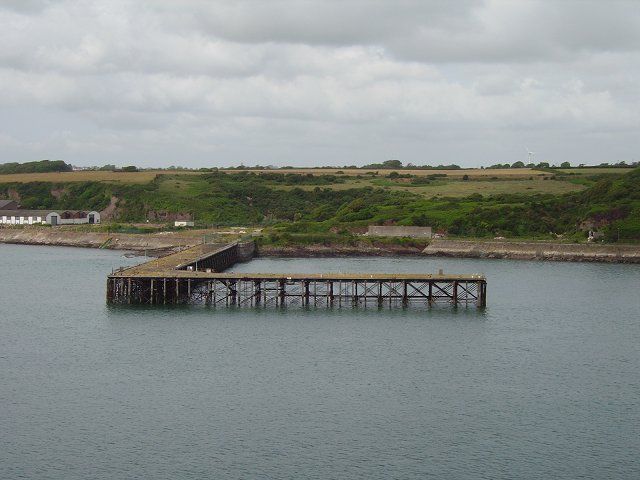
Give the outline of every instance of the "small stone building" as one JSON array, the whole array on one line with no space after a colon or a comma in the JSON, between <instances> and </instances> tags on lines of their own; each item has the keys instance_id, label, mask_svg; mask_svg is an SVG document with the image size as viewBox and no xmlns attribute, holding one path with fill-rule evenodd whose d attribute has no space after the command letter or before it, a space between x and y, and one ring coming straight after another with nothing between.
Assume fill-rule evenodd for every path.
<instances>
[{"instance_id":1,"label":"small stone building","mask_svg":"<svg viewBox=\"0 0 640 480\"><path fill-rule=\"evenodd\" d=\"M367 233L370 236L406 237L421 238L432 238L432 227L406 226L381 226L369 225Z\"/></svg>"}]
</instances>

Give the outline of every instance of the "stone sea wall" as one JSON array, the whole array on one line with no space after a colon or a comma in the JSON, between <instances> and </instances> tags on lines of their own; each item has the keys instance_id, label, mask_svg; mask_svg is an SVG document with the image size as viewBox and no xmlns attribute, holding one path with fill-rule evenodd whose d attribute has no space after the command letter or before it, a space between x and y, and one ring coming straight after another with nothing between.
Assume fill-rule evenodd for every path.
<instances>
[{"instance_id":1,"label":"stone sea wall","mask_svg":"<svg viewBox=\"0 0 640 480\"><path fill-rule=\"evenodd\" d=\"M640 263L640 245L585 244L494 241L472 241L435 239L423 251L425 255L477 258L494 258L540 260L596 262L627 263Z\"/></svg>"},{"instance_id":2,"label":"stone sea wall","mask_svg":"<svg viewBox=\"0 0 640 480\"><path fill-rule=\"evenodd\" d=\"M152 250L169 250L176 248L190 246L200 243L202 237L186 237L175 235L172 231L160 234L134 234L68 231L52 228L26 228L18 229L0 228L0 243L59 246L68 246L92 248L102 248L137 251Z\"/></svg>"},{"instance_id":3,"label":"stone sea wall","mask_svg":"<svg viewBox=\"0 0 640 480\"><path fill-rule=\"evenodd\" d=\"M421 255L478 258L497 258L535 260L600 262L621 263L640 263L640 245L584 244L529 242L454 240L444 239L433 239L424 250L414 247L389 244L375 246L369 245L313 245L261 246L254 252L255 247L253 243L241 244L239 252L243 261L252 257L255 253L259 256L303 257L374 256L382 256ZM163 232L151 234L133 234L86 232L78 232L52 228L0 228L0 243L118 249L141 252L146 251L150 255L162 255L174 250L199 244L202 240L201 235L185 236L175 232Z\"/></svg>"}]
</instances>

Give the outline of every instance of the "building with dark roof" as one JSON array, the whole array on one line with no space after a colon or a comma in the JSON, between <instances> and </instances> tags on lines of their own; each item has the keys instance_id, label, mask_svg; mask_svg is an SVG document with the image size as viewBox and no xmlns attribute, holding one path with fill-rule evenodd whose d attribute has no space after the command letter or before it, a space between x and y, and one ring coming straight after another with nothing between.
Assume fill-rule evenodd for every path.
<instances>
[{"instance_id":1,"label":"building with dark roof","mask_svg":"<svg viewBox=\"0 0 640 480\"><path fill-rule=\"evenodd\" d=\"M14 210L20 208L19 204L16 201L7 199L0 199L0 210Z\"/></svg>"}]
</instances>

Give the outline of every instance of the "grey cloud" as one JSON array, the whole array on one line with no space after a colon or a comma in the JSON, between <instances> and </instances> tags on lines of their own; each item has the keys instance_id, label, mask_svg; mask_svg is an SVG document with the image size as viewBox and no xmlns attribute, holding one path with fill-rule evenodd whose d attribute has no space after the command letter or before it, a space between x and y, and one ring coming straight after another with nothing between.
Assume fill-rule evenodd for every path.
<instances>
[{"instance_id":1,"label":"grey cloud","mask_svg":"<svg viewBox=\"0 0 640 480\"><path fill-rule=\"evenodd\" d=\"M189 3L200 13L193 21L207 34L240 42L257 43L270 42L336 45L372 44L381 46L403 59L444 62L467 61L478 62L561 60L581 51L609 51L613 49L637 50L640 46L640 10L635 2L564 1L560 2L547 1L531 2L487 1L426 2L418 0L382 1L359 0L348 2L310 0L293 2L279 1L269 2L250 0L235 2L193 1ZM165 2L168 9L173 2Z\"/></svg>"},{"instance_id":2,"label":"grey cloud","mask_svg":"<svg viewBox=\"0 0 640 480\"><path fill-rule=\"evenodd\" d=\"M39 12L54 3L54 0L3 0L0 6L0 10L10 10L24 14L31 14Z\"/></svg>"},{"instance_id":3,"label":"grey cloud","mask_svg":"<svg viewBox=\"0 0 640 480\"><path fill-rule=\"evenodd\" d=\"M405 37L400 36L392 39L392 50L403 57L426 61L453 62L489 62L494 63L544 61L565 62L580 54L606 52L613 50L640 50L640 13L633 5L613 2L564 2L493 2L483 8L477 9L474 18L459 28L450 30L424 28L411 32Z\"/></svg>"},{"instance_id":4,"label":"grey cloud","mask_svg":"<svg viewBox=\"0 0 640 480\"><path fill-rule=\"evenodd\" d=\"M386 1L374 0L357 0L348 2L312 0L267 2L256 0L234 2L191 2L200 13L197 20L207 33L236 41L257 43L267 42L299 43L333 45L348 45L383 42L400 34L430 25L462 23L460 19L471 15L474 2L467 1L449 2L444 0L428 2L409 0Z\"/></svg>"},{"instance_id":5,"label":"grey cloud","mask_svg":"<svg viewBox=\"0 0 640 480\"><path fill-rule=\"evenodd\" d=\"M99 163L174 164L185 158L194 166L237 162L269 164L360 163L396 157L416 163L455 162L463 165L517 160L525 143L551 160L590 162L630 159L638 149L631 133L640 128L640 82L639 14L635 3L557 2L475 2L266 0L230 2L197 0L3 2L0 8L0 125L0 161L26 160L35 157L64 158L82 164Z\"/></svg>"}]
</instances>

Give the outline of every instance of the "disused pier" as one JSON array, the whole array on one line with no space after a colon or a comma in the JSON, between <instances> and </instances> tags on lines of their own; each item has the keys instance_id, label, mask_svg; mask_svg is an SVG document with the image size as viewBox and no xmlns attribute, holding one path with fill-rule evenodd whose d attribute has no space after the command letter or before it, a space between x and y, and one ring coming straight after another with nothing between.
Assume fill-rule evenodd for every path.
<instances>
[{"instance_id":1,"label":"disused pier","mask_svg":"<svg viewBox=\"0 0 640 480\"><path fill-rule=\"evenodd\" d=\"M252 257L253 245L236 244L215 248L203 245L134 267L113 272L107 279L107 302L118 304L201 304L215 306L283 306L292 305L315 306L394 306L450 304L449 305L486 307L486 278L481 275L407 274L345 274L331 273L319 274L227 273L222 271L239 261Z\"/></svg>"}]
</instances>

